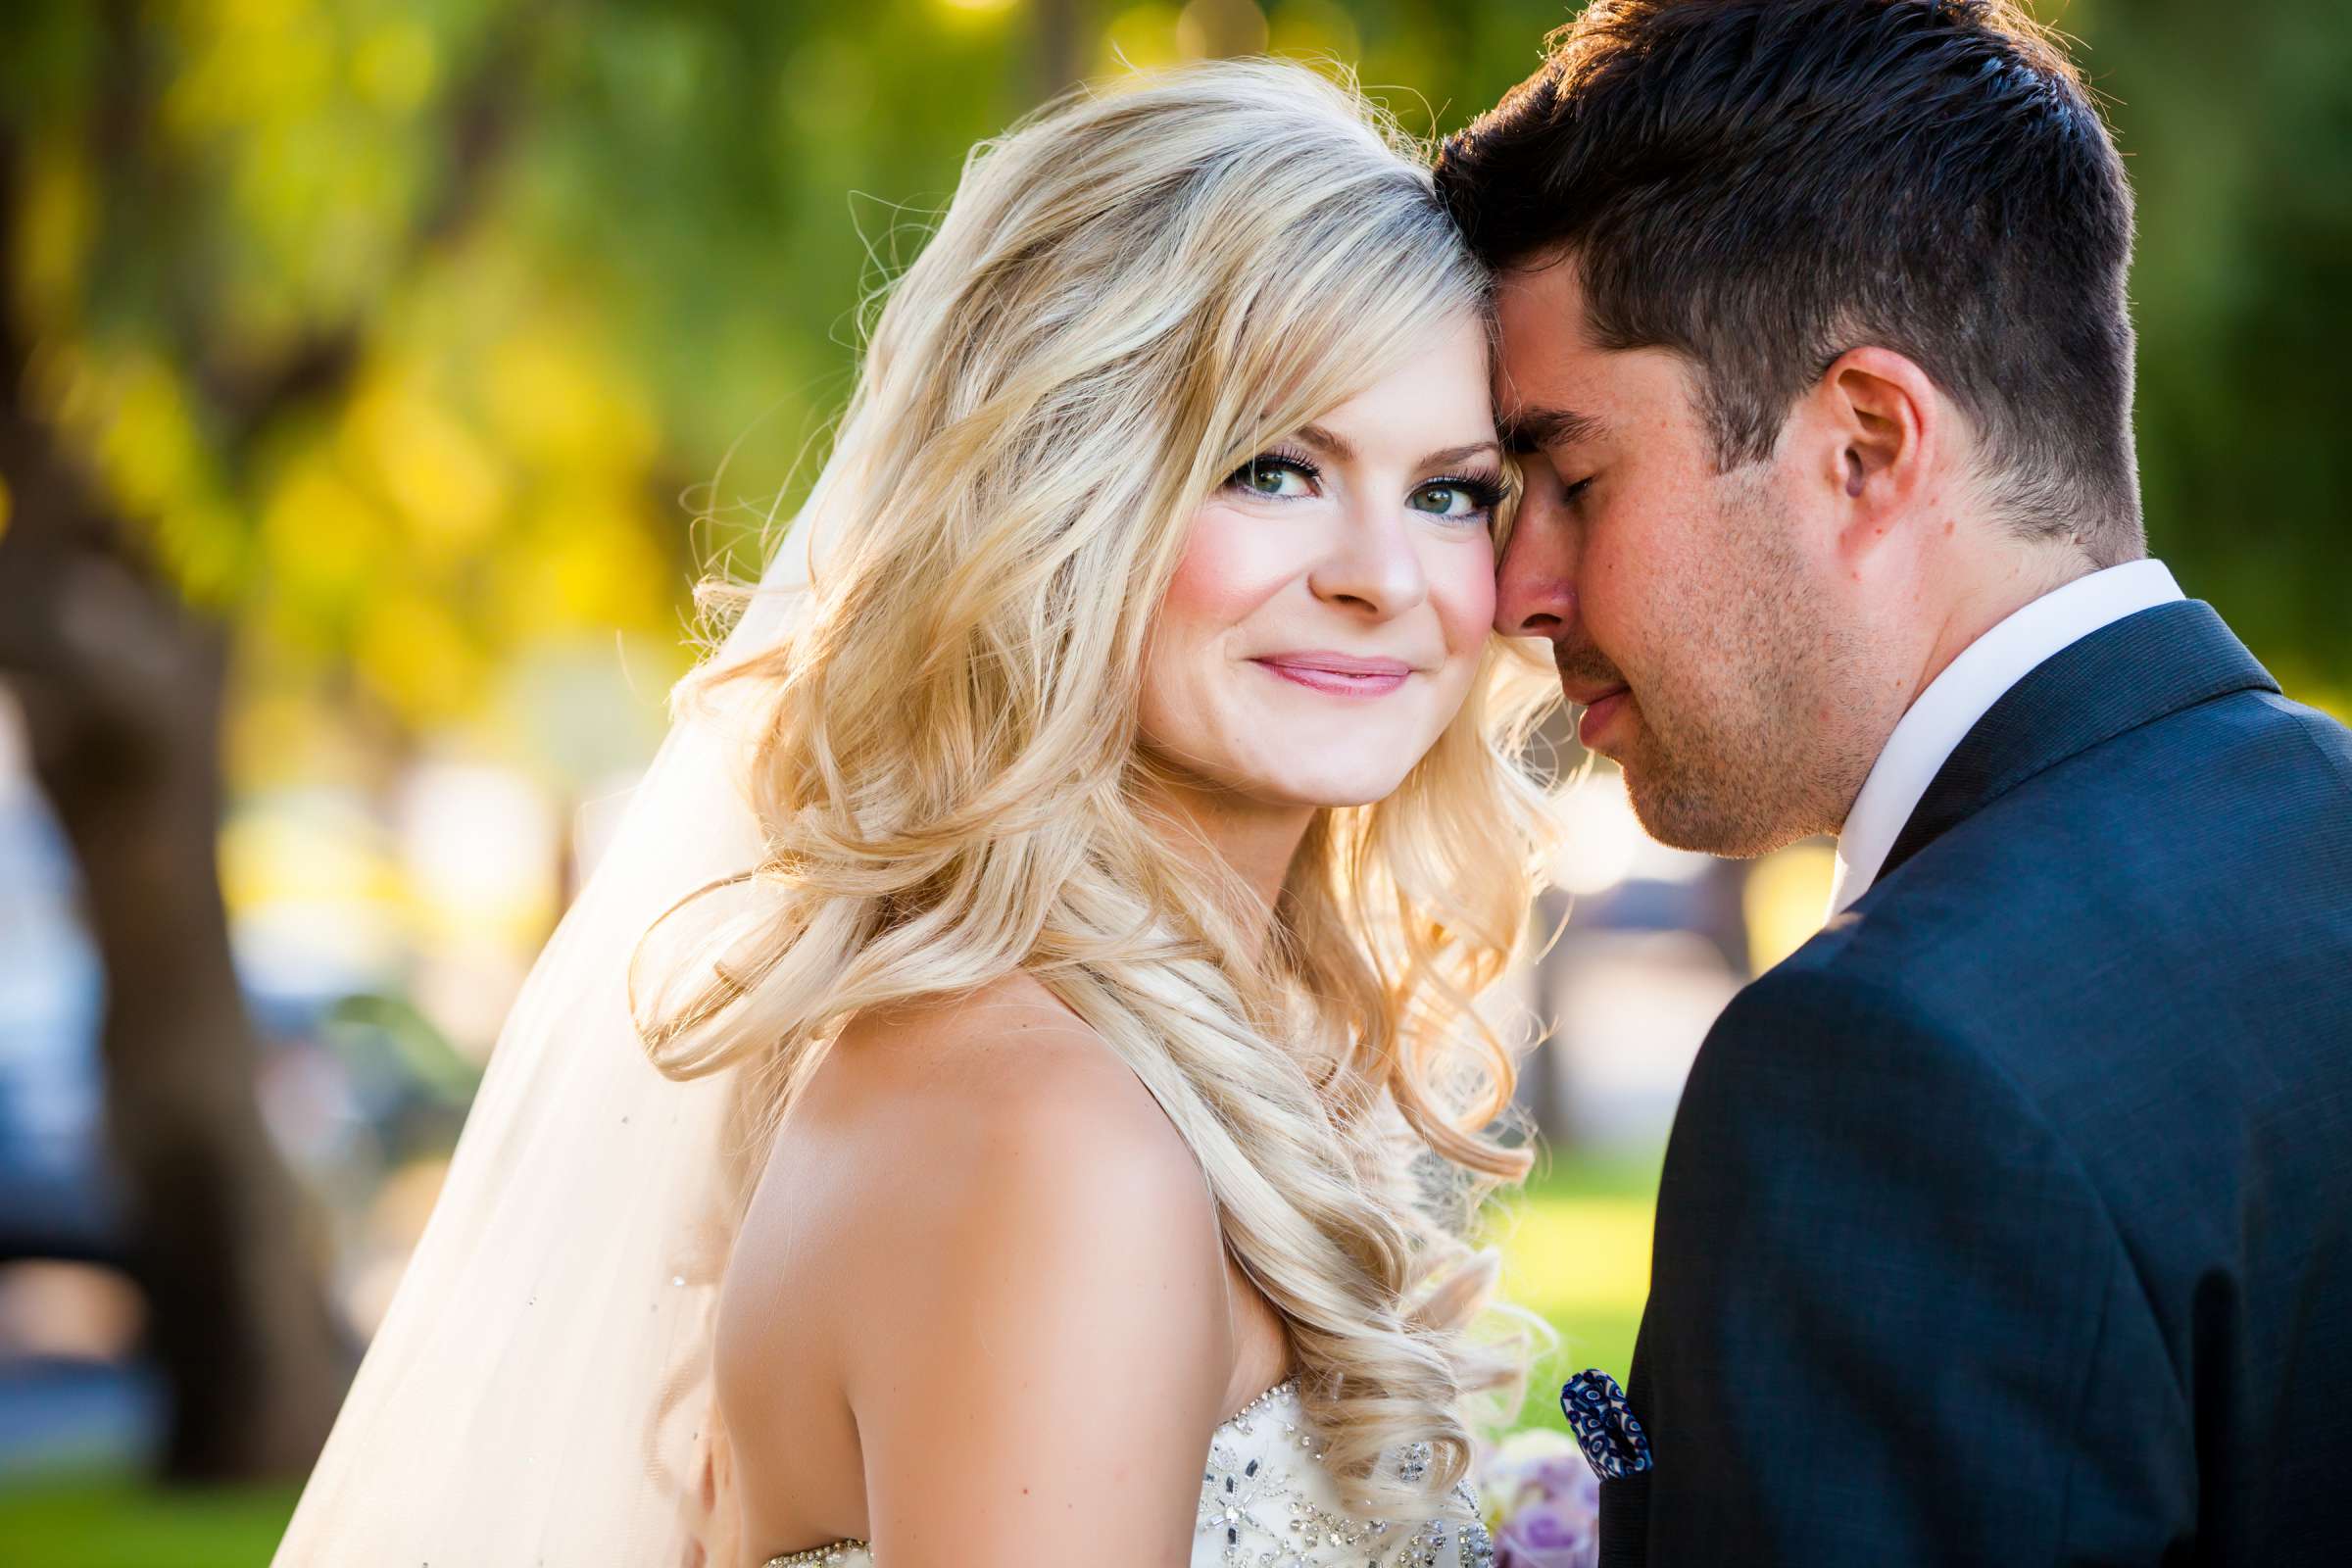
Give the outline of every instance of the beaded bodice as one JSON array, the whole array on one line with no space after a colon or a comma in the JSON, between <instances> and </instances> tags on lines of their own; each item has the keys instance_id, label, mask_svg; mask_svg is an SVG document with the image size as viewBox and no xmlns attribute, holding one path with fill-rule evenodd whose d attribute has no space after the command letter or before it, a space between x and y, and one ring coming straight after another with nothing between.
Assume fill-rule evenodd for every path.
<instances>
[{"instance_id":1,"label":"beaded bodice","mask_svg":"<svg viewBox=\"0 0 2352 1568\"><path fill-rule=\"evenodd\" d=\"M1492 1568L1495 1554L1467 1487L1456 1487L1460 1517L1417 1526L1354 1519L1342 1506L1337 1484L1303 1423L1295 1379L1267 1391L1216 1429L1209 1446L1191 1556L1192 1568L1245 1565L1261 1568ZM864 1543L844 1542L769 1559L764 1568L875 1568Z\"/></svg>"}]
</instances>

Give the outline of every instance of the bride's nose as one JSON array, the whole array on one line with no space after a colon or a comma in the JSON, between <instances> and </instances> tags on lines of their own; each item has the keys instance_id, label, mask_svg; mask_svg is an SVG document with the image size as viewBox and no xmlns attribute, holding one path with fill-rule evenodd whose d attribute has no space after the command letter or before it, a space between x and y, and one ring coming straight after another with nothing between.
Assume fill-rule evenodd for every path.
<instances>
[{"instance_id":1,"label":"bride's nose","mask_svg":"<svg viewBox=\"0 0 2352 1568\"><path fill-rule=\"evenodd\" d=\"M1384 619L1403 612L1428 600L1428 579L1405 518L1350 509L1329 549L1307 575L1310 588L1319 599Z\"/></svg>"}]
</instances>

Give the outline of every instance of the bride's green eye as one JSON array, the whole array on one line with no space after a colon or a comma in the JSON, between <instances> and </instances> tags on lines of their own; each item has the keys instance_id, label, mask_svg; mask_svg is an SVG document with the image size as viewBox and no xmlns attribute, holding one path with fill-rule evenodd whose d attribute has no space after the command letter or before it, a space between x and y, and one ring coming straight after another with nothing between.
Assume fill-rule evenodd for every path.
<instances>
[{"instance_id":1,"label":"bride's green eye","mask_svg":"<svg viewBox=\"0 0 2352 1568\"><path fill-rule=\"evenodd\" d=\"M1414 509L1437 516L1464 521L1485 520L1500 502L1500 487L1491 481L1464 478L1434 481L1414 490L1407 503Z\"/></svg>"},{"instance_id":2,"label":"bride's green eye","mask_svg":"<svg viewBox=\"0 0 2352 1568\"><path fill-rule=\"evenodd\" d=\"M1295 460L1269 455L1261 455L1239 467L1225 481L1225 488L1271 499L1294 499L1313 495L1316 474L1311 467Z\"/></svg>"}]
</instances>

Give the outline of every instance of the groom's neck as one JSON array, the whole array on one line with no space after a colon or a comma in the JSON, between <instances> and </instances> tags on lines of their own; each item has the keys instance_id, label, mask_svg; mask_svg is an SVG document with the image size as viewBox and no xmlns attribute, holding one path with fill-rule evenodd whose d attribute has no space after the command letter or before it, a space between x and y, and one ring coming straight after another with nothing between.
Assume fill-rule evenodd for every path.
<instances>
[{"instance_id":1,"label":"groom's neck","mask_svg":"<svg viewBox=\"0 0 2352 1568\"><path fill-rule=\"evenodd\" d=\"M2049 544L1997 538L1952 546L1922 562L1920 612L1913 624L1910 692L1903 705L1904 711L1974 643L2024 607L2098 568L2072 543Z\"/></svg>"},{"instance_id":2,"label":"groom's neck","mask_svg":"<svg viewBox=\"0 0 2352 1568\"><path fill-rule=\"evenodd\" d=\"M2069 542L2047 543L2018 540L1988 521L1976 526L1962 520L1913 563L1908 584L1898 585L1887 601L1904 605L1904 613L1880 626L1880 667L1899 671L1895 701L1885 707L1876 734L1866 738L1850 787L1857 793L1902 720L1930 686L1973 644L2027 605L2098 568L2096 564ZM1842 816L1831 834L1840 836L1848 825ZM1853 798L1848 796L1845 815L1850 815Z\"/></svg>"}]
</instances>

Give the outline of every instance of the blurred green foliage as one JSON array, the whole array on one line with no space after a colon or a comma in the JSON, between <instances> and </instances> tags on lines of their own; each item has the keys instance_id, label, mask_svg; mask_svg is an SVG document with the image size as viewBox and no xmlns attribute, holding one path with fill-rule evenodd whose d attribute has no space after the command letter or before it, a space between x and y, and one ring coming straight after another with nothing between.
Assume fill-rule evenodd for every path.
<instances>
[{"instance_id":1,"label":"blurred green foliage","mask_svg":"<svg viewBox=\"0 0 2352 1568\"><path fill-rule=\"evenodd\" d=\"M915 250L967 152L1063 83L1201 53L1271 49L1348 60L1412 130L1451 129L1529 70L1566 7L1542 0L885 0L781 7L759 0L53 0L14 9L0 56L0 122L15 168L9 303L36 346L23 395L86 456L187 598L234 618L251 662L282 680L339 673L399 722L421 727L481 713L503 671L534 644L627 631L673 659L688 570L791 502L850 377L861 302ZM2045 6L2105 96L2140 193L2141 453L2155 546L2303 693L2341 707L2352 664L2345 529L2329 519L2351 475L2338 388L2352 334L2352 34L2333 0L2219 9L2201 0L2078 0Z\"/></svg>"}]
</instances>

